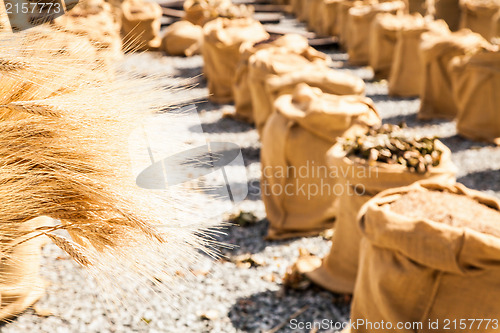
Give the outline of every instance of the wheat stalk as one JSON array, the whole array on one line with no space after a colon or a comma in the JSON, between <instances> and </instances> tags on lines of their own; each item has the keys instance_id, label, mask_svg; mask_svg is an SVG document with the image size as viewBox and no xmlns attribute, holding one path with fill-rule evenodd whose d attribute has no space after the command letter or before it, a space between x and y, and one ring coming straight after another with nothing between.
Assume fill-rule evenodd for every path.
<instances>
[{"instance_id":1,"label":"wheat stalk","mask_svg":"<svg viewBox=\"0 0 500 333\"><path fill-rule=\"evenodd\" d=\"M55 234L47 233L43 233L48 237L60 248L68 254L74 260L81 265L85 267L91 266L92 264L91 260L85 255L83 247L61 236Z\"/></svg>"}]
</instances>

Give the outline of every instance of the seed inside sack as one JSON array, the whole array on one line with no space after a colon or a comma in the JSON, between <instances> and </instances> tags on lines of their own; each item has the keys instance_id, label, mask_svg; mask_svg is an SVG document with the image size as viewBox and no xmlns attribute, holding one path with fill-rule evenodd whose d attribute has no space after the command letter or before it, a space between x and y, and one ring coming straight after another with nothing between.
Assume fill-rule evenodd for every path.
<instances>
[{"instance_id":1,"label":"seed inside sack","mask_svg":"<svg viewBox=\"0 0 500 333\"><path fill-rule=\"evenodd\" d=\"M400 126L386 124L376 128L372 128L364 136L358 136L353 139L343 139L343 147L348 156L354 156L370 163L377 163L398 164L407 167L409 171L419 173L426 173L431 167L435 167L440 164L441 158L443 152L435 147L437 139L428 137L418 138L405 136Z\"/></svg>"},{"instance_id":2,"label":"seed inside sack","mask_svg":"<svg viewBox=\"0 0 500 333\"><path fill-rule=\"evenodd\" d=\"M487 234L500 237L500 213L497 211L466 196L446 192L434 191L414 191L404 194L390 205L391 212L392 211L410 218L421 219L428 219L437 222L460 228L466 227Z\"/></svg>"}]
</instances>

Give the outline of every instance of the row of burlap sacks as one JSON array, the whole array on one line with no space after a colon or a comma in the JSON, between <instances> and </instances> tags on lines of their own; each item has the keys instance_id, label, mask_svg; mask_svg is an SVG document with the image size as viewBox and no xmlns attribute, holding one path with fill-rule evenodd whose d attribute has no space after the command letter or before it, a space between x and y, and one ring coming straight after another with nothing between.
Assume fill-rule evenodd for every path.
<instances>
[{"instance_id":1,"label":"row of burlap sacks","mask_svg":"<svg viewBox=\"0 0 500 333\"><path fill-rule=\"evenodd\" d=\"M162 38L162 50L170 55L179 56L191 56L196 54L200 54L203 43L203 27L209 22L219 17L230 18L249 18L253 13L253 6L237 5L233 4L231 0L186 0L183 5L185 14L182 20L174 23L167 28Z\"/></svg>"},{"instance_id":2,"label":"row of burlap sacks","mask_svg":"<svg viewBox=\"0 0 500 333\"><path fill-rule=\"evenodd\" d=\"M347 49L350 63L354 65L369 65L373 68L376 79L388 78L389 95L400 97L421 97L420 119L440 118L457 119L457 129L460 135L475 140L500 143L500 118L498 112L500 97L493 92L500 78L498 74L498 48L488 42L497 41L499 36L500 2L465 0L452 6L461 9L456 16L456 24L452 25L449 17L444 20L433 20L432 17L443 17L445 12L441 15L435 14L438 8L447 8L434 3L434 15L423 16L419 13L407 14L414 11L412 4L395 1L379 3L375 1L354 1L329 3L330 7L322 8L321 1L295 4L303 9L297 14L312 13L310 17L318 18L323 13L329 12L335 23L327 33L339 36L341 44ZM455 32L450 31L448 25L461 29ZM332 19L318 20L331 23ZM318 15L312 9L315 5ZM310 6L305 11L303 6Z\"/></svg>"}]
</instances>

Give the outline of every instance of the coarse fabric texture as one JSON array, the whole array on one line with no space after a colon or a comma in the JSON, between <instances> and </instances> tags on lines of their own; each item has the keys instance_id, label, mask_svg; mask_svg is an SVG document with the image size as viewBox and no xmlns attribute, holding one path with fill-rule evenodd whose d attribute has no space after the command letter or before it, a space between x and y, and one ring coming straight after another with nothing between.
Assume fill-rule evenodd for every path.
<instances>
[{"instance_id":1,"label":"coarse fabric texture","mask_svg":"<svg viewBox=\"0 0 500 333\"><path fill-rule=\"evenodd\" d=\"M201 53L201 49L203 41L203 30L201 26L195 25L188 21L182 20L174 23L167 28L165 34L162 39L162 50L171 55L178 56L190 56Z\"/></svg>"},{"instance_id":2,"label":"coarse fabric texture","mask_svg":"<svg viewBox=\"0 0 500 333\"><path fill-rule=\"evenodd\" d=\"M122 5L122 33L124 37L125 43L138 50L146 50L159 48L161 44L160 31L161 24L162 10L159 4L151 2L147 2L142 0L127 0Z\"/></svg>"},{"instance_id":3,"label":"coarse fabric texture","mask_svg":"<svg viewBox=\"0 0 500 333\"><path fill-rule=\"evenodd\" d=\"M459 29L460 17L460 6L459 4L460 0L434 0L434 10L435 12L434 19L438 20L441 19L445 21L449 27L450 30L455 31Z\"/></svg>"},{"instance_id":4,"label":"coarse fabric texture","mask_svg":"<svg viewBox=\"0 0 500 333\"><path fill-rule=\"evenodd\" d=\"M454 332L498 332L498 325L475 325L472 330L468 324L465 328L460 324L469 318L496 319L500 310L498 299L500 295L500 283L498 277L500 273L500 238L473 229L472 224L479 222L471 220L471 227L452 226L429 219L412 218L391 211L389 205L404 194L415 191L439 191L465 196L498 212L500 208L500 201L477 191L471 190L460 184L449 185L438 182L417 184L407 187L392 189L382 193L367 204L360 216L359 226L364 238L361 246L359 275L356 284L351 313L351 320L362 319L372 322L391 322L394 326L398 322L422 322L421 329L399 329L398 332L406 333L443 331L445 320L450 320ZM353 333L374 332L366 327L350 327ZM439 329L433 328L428 322L439 321ZM452 323L456 320L456 328Z\"/></svg>"},{"instance_id":5,"label":"coarse fabric texture","mask_svg":"<svg viewBox=\"0 0 500 333\"><path fill-rule=\"evenodd\" d=\"M236 19L218 18L205 25L203 29L204 37L202 52L204 63L204 74L208 82L208 86L210 94L209 99L216 103L229 103L234 101L232 88L237 66L240 60L240 48L243 42L257 42L265 40L270 37L262 25L257 21L250 18L240 18Z\"/></svg>"},{"instance_id":6,"label":"coarse fabric texture","mask_svg":"<svg viewBox=\"0 0 500 333\"><path fill-rule=\"evenodd\" d=\"M307 24L308 29L310 30L318 33L322 28L322 22L323 16L319 14L324 0L309 0L310 4L309 5L309 10Z\"/></svg>"},{"instance_id":7,"label":"coarse fabric texture","mask_svg":"<svg viewBox=\"0 0 500 333\"><path fill-rule=\"evenodd\" d=\"M420 97L421 103L418 115L418 119L455 119L458 109L453 96L450 75L448 68L451 59L456 56L476 53L482 49L490 49L491 45L482 36L467 29L464 29L457 32L443 35L427 34L422 34L421 52L423 67L423 82Z\"/></svg>"},{"instance_id":8,"label":"coarse fabric texture","mask_svg":"<svg viewBox=\"0 0 500 333\"><path fill-rule=\"evenodd\" d=\"M204 26L208 22L218 17L219 11L226 9L232 6L231 0L186 0L183 5L185 16L182 18L196 25Z\"/></svg>"},{"instance_id":9,"label":"coarse fabric texture","mask_svg":"<svg viewBox=\"0 0 500 333\"><path fill-rule=\"evenodd\" d=\"M339 3L338 7L337 20L337 25L339 29L339 43L344 49L348 49L348 44L350 40L350 35L351 35L350 31L349 20L349 10L352 8L360 7L368 3L364 1L360 1L344 0ZM370 3L374 3L371 0Z\"/></svg>"},{"instance_id":10,"label":"coarse fabric texture","mask_svg":"<svg viewBox=\"0 0 500 333\"><path fill-rule=\"evenodd\" d=\"M340 27L338 21L339 4L343 0L324 0L320 8L319 15L322 15L321 22L321 28L319 32L320 34L328 36L338 36L340 32Z\"/></svg>"},{"instance_id":11,"label":"coarse fabric texture","mask_svg":"<svg viewBox=\"0 0 500 333\"><path fill-rule=\"evenodd\" d=\"M418 13L422 15L422 16L426 15L427 10L426 9L426 0L405 0L406 8L407 12L410 14Z\"/></svg>"},{"instance_id":12,"label":"coarse fabric texture","mask_svg":"<svg viewBox=\"0 0 500 333\"><path fill-rule=\"evenodd\" d=\"M442 20L427 22L418 14L407 16L397 34L397 41L394 52L394 57L388 84L389 96L410 97L414 97L419 95L422 88L424 75L423 64L420 49L421 37L423 33L430 33L440 35L450 34L450 31L446 23Z\"/></svg>"},{"instance_id":13,"label":"coarse fabric texture","mask_svg":"<svg viewBox=\"0 0 500 333\"><path fill-rule=\"evenodd\" d=\"M460 28L467 28L482 35L485 39L489 40L494 36L492 26L493 22L493 18L500 10L500 1L496 0L463 0L461 3L461 11Z\"/></svg>"},{"instance_id":14,"label":"coarse fabric texture","mask_svg":"<svg viewBox=\"0 0 500 333\"><path fill-rule=\"evenodd\" d=\"M380 119L370 99L360 96L339 96L322 93L320 89L310 87L305 84L299 84L292 95L282 95L275 103L277 111L270 118L264 130L261 155L262 174L261 189L269 224L268 239L282 239L294 237L316 235L322 231L332 227L336 213L335 206L336 198L335 192L336 176L331 174L326 164L326 153L339 136L353 136L365 132L370 125L380 124Z\"/></svg>"},{"instance_id":15,"label":"coarse fabric texture","mask_svg":"<svg viewBox=\"0 0 500 333\"><path fill-rule=\"evenodd\" d=\"M452 60L451 65L451 78L454 96L458 108L457 123L457 132L461 135L472 140L484 141L500 145L500 51L483 51L471 56L458 57Z\"/></svg>"},{"instance_id":16,"label":"coarse fabric texture","mask_svg":"<svg viewBox=\"0 0 500 333\"><path fill-rule=\"evenodd\" d=\"M331 168L338 169L342 176L339 182L343 187L344 192L339 198L337 218L330 253L323 259L321 267L306 273L311 280L329 290L341 293L353 293L358 270L358 261L362 236L357 224L357 218L362 206L377 194L385 190L408 185L421 180L432 180L451 184L455 182L456 168L451 160L451 152L445 145L438 141L436 148L442 151L441 161L439 165L430 169L427 173L423 174L408 171L407 167L400 165L392 165L381 163L370 165L364 160L360 160L354 157L347 157L341 143L335 144L328 153L328 162Z\"/></svg>"},{"instance_id":17,"label":"coarse fabric texture","mask_svg":"<svg viewBox=\"0 0 500 333\"><path fill-rule=\"evenodd\" d=\"M404 1L392 1L382 3L351 8L348 13L349 39L347 43L347 49L349 57L349 63L353 65L368 65L370 58L370 32L372 28L372 23L377 15L381 13L388 13L393 14L402 13L405 7Z\"/></svg>"},{"instance_id":18,"label":"coarse fabric texture","mask_svg":"<svg viewBox=\"0 0 500 333\"><path fill-rule=\"evenodd\" d=\"M240 59L236 71L233 84L233 91L235 107L235 118L245 121L249 123L254 123L252 103L252 98L249 89L249 58L259 50L277 47L283 47L293 52L298 49L300 50L308 48L308 42L307 38L294 34L287 34L277 39L269 39L258 43L248 42L243 43L240 48Z\"/></svg>"},{"instance_id":19,"label":"coarse fabric texture","mask_svg":"<svg viewBox=\"0 0 500 333\"><path fill-rule=\"evenodd\" d=\"M273 110L273 101L266 89L266 81L271 78L296 71L302 71L307 67L310 73L315 71L326 70L329 58L324 54L307 45L301 45L302 49L297 47L292 50L285 48L273 48L261 50L252 55L249 60L249 88L252 100L253 115L255 124L260 135L262 133L265 123Z\"/></svg>"},{"instance_id":20,"label":"coarse fabric texture","mask_svg":"<svg viewBox=\"0 0 500 333\"><path fill-rule=\"evenodd\" d=\"M380 14L375 17L370 30L369 45L369 64L372 68L376 78L387 78L390 73L393 61L398 32L409 18L410 19L414 16L406 15Z\"/></svg>"},{"instance_id":21,"label":"coarse fabric texture","mask_svg":"<svg viewBox=\"0 0 500 333\"><path fill-rule=\"evenodd\" d=\"M42 237L37 237L13 247L10 252L2 255L2 260L0 266L0 295L1 299L0 314L0 320L4 321L22 312L39 300L45 293L46 283L39 274L41 262L41 248L48 240ZM20 233L29 231L41 226L48 225L51 219L44 217L40 217L20 224L19 229L15 231ZM18 242L22 239L15 239L8 242ZM27 234L26 239L33 235ZM7 241L4 234L3 241Z\"/></svg>"}]
</instances>

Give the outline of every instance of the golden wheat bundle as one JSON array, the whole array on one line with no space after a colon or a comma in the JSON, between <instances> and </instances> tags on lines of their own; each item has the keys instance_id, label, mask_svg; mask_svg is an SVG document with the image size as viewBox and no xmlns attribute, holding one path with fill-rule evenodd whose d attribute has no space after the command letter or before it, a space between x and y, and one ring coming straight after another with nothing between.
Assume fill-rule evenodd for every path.
<instances>
[{"instance_id":1,"label":"golden wheat bundle","mask_svg":"<svg viewBox=\"0 0 500 333\"><path fill-rule=\"evenodd\" d=\"M33 33L11 33L0 36L0 164L0 251L3 261L16 260L16 250L45 235L81 265L86 267L101 281L120 288L119 279L146 279L154 283L169 280L174 272L188 266L199 254L200 249L211 253L211 241L202 235L213 223L199 212L198 194L182 186L172 187L160 192L139 188L131 172L129 150L129 135L143 119L171 105L172 97L160 78L127 74L117 75L114 80L100 80L103 66L90 66L81 56L91 45L82 42L81 52L71 55L60 56L50 38L45 38L48 47L41 53L39 46L30 46L34 38ZM32 218L48 215L59 223L32 223ZM28 304L23 303L5 313L0 313L0 319L23 310ZM71 238L60 235L59 230L69 231ZM54 52L45 52L54 46Z\"/></svg>"}]
</instances>

